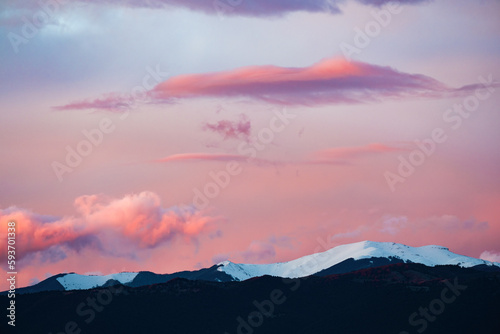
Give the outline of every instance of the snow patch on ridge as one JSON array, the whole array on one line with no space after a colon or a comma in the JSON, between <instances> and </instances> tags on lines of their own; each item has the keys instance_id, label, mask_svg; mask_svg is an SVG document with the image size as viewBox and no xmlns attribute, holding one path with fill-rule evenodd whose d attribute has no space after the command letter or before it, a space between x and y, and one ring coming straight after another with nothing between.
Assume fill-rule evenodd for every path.
<instances>
[{"instance_id":1,"label":"snow patch on ridge","mask_svg":"<svg viewBox=\"0 0 500 334\"><path fill-rule=\"evenodd\" d=\"M131 282L137 275L139 273L125 272L113 274L103 276L91 275L81 275L73 273L62 276L57 278L57 281L67 290L82 290L95 288L104 285L108 280L112 279L118 281L123 284Z\"/></svg>"}]
</instances>

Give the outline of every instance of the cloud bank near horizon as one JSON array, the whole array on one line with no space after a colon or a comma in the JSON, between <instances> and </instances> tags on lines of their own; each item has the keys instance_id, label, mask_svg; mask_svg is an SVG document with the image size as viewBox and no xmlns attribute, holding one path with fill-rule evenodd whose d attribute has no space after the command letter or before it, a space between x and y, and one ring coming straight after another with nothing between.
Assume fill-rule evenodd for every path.
<instances>
[{"instance_id":1,"label":"cloud bank near horizon","mask_svg":"<svg viewBox=\"0 0 500 334\"><path fill-rule=\"evenodd\" d=\"M196 242L196 238L213 230L216 218L208 216L192 207L176 207L164 208L161 204L160 198L154 193L146 191L138 194L130 194L118 199L109 198L102 195L89 195L75 198L74 205L78 215L59 217L40 215L29 210L16 207L10 207L6 209L0 209L0 224L5 227L9 221L16 221L17 243L22 251L19 255L21 259L41 255L42 260L56 262L67 257L67 253L72 251L77 253L85 249L90 248L100 251L103 255L124 256L133 256L134 251L152 249L183 237L188 242ZM7 250L2 250L1 255L5 255Z\"/></svg>"}]
</instances>

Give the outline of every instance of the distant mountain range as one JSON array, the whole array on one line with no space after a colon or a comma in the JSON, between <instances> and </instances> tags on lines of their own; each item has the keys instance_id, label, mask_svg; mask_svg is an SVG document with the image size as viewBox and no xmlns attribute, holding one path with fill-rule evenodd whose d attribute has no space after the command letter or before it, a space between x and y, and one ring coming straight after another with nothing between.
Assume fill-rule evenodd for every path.
<instances>
[{"instance_id":1,"label":"distant mountain range","mask_svg":"<svg viewBox=\"0 0 500 334\"><path fill-rule=\"evenodd\" d=\"M416 263L431 267L446 265L453 265L465 268L473 268L483 271L500 271L500 264L453 253L448 248L433 245L420 247L412 247L401 244L384 242L363 241L355 243L338 246L324 252L306 256L287 262L268 264L241 264L225 261L211 267L195 271L185 271L168 274L160 274L144 271L136 273L126 272L107 275L82 275L74 273L61 274L53 276L35 285L18 289L18 294L48 291L59 291L82 290L118 285L133 287L148 286L154 284L164 283L176 278L216 282L242 281L266 275L283 278L297 278L311 276L324 276L347 273L363 269L372 268L399 263Z\"/></svg>"},{"instance_id":2,"label":"distant mountain range","mask_svg":"<svg viewBox=\"0 0 500 334\"><path fill-rule=\"evenodd\" d=\"M413 263L396 263L341 274L290 279L268 276L257 277L241 281L221 282L175 278L163 283L135 287L120 285L85 290L55 291L16 295L16 327L14 332L5 321L0 322L0 333L25 333L74 334L92 333L149 334L154 333L187 334L201 333L210 334L360 334L373 333L396 334L447 334L497 334L500 327L500 274L498 266L478 265L468 268L452 265L429 266ZM0 306L9 304L8 296L0 296ZM372 264L363 260L348 260L347 268L355 261ZM118 275L117 279L130 280L126 275ZM146 280L161 276L142 275ZM219 272L221 265L207 271ZM131 282L140 277L140 272Z\"/></svg>"}]
</instances>

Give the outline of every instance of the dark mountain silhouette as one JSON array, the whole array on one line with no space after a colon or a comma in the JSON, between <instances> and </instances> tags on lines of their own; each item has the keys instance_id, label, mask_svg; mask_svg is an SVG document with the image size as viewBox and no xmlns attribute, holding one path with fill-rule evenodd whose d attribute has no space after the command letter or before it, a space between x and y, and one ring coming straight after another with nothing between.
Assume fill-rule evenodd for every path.
<instances>
[{"instance_id":1,"label":"dark mountain silhouette","mask_svg":"<svg viewBox=\"0 0 500 334\"><path fill-rule=\"evenodd\" d=\"M135 287L119 285L89 290L53 291L20 295L16 297L17 314L16 329L21 333L180 333L258 334L263 333L396 333L497 333L500 326L500 273L456 266L439 266L433 267L412 263L397 263L340 274L291 279L264 276L239 282L217 282L176 278L164 283ZM0 304L7 305L7 297L0 295ZM7 325L5 321L0 325L3 333Z\"/></svg>"}]
</instances>

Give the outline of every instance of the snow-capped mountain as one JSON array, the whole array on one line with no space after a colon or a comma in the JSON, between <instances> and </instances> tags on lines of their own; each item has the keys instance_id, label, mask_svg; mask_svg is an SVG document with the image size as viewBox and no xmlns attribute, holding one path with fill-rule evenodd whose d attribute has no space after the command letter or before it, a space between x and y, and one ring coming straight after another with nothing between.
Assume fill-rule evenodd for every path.
<instances>
[{"instance_id":1,"label":"snow-capped mountain","mask_svg":"<svg viewBox=\"0 0 500 334\"><path fill-rule=\"evenodd\" d=\"M73 273L67 274L62 276L55 279L63 286L65 290L78 290L91 289L97 287L103 286L110 280L116 281L122 284L126 284L132 282L134 278L138 275L138 273L128 272L121 273L113 274L103 276L99 275L81 275Z\"/></svg>"},{"instance_id":2,"label":"snow-capped mountain","mask_svg":"<svg viewBox=\"0 0 500 334\"><path fill-rule=\"evenodd\" d=\"M500 271L500 264L453 253L448 248L432 245L420 247L412 247L401 244L386 242L363 241L355 243L338 246L326 251L306 256L287 262L267 264L241 264L225 261L211 267L195 271L186 271L169 274L158 274L150 272L126 272L108 275L83 275L71 273L53 276L33 286L18 289L18 293L30 293L44 291L82 290L118 284L134 287L163 283L175 278L185 278L191 280L199 280L220 282L239 281L266 275L287 278L298 278L312 275L323 276L334 274L345 273L367 268L371 268L394 263L417 263L432 267L439 265L455 265L468 268L477 266Z\"/></svg>"},{"instance_id":3,"label":"snow-capped mountain","mask_svg":"<svg viewBox=\"0 0 500 334\"><path fill-rule=\"evenodd\" d=\"M339 264L349 259L358 260L377 258L401 260L397 262L410 262L423 264L428 266L445 265L457 265L463 267L471 267L479 265L495 265L500 267L500 263L494 263L487 261L453 253L446 247L432 245L420 247L412 247L401 244L386 242L380 242L365 241L361 242L338 246L324 252L305 256L288 262L268 264L239 264L226 261L219 264L218 270L227 274L240 281L255 277L266 275L291 278L303 277L313 275Z\"/></svg>"}]
</instances>

